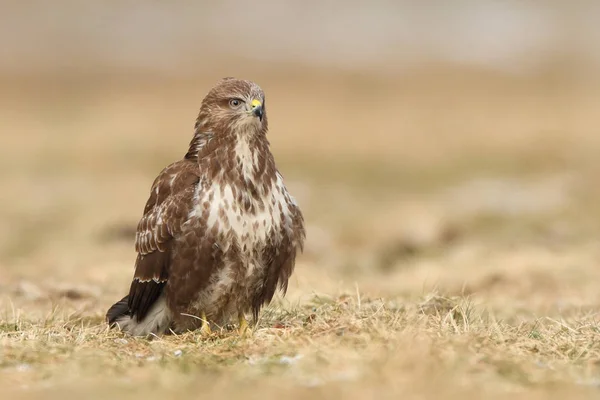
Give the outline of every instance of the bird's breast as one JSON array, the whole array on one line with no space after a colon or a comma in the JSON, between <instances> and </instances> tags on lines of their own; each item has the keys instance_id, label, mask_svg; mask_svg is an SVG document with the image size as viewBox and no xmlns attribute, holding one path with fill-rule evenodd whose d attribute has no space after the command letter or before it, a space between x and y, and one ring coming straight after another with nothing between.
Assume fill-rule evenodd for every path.
<instances>
[{"instance_id":1,"label":"bird's breast","mask_svg":"<svg viewBox=\"0 0 600 400\"><path fill-rule=\"evenodd\" d=\"M275 179L268 185L263 185L253 191L247 189L242 186L229 183L214 183L204 189L195 206L195 217L203 219L203 224L207 232L211 232L212 238L224 253L233 245L237 246L241 256L252 256L268 245L276 245L281 241L281 237L289 228L291 221L287 192L280 179Z\"/></svg>"}]
</instances>

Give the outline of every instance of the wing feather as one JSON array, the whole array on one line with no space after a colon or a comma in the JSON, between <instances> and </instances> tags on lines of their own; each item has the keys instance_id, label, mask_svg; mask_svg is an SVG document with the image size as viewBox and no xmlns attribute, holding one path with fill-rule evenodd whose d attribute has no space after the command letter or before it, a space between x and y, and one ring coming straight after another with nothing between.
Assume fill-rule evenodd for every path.
<instances>
[{"instance_id":1,"label":"wing feather","mask_svg":"<svg viewBox=\"0 0 600 400\"><path fill-rule=\"evenodd\" d=\"M151 306L159 297L168 279L172 240L181 232L182 226L188 219L193 206L193 200L199 179L198 164L189 160L181 160L165 168L153 183L150 196L145 206L144 213L137 226L135 246L138 255L136 260L134 278L131 284L128 299L129 314L136 317L139 322L145 317Z\"/></svg>"},{"instance_id":2,"label":"wing feather","mask_svg":"<svg viewBox=\"0 0 600 400\"><path fill-rule=\"evenodd\" d=\"M255 321L258 317L260 308L271 301L278 287L285 296L288 286L288 281L294 270L296 256L298 251L302 251L305 238L305 229L303 216L298 206L292 197L286 194L287 205L291 215L291 225L283 224L282 228L282 242L275 245L268 246L263 250L262 258L267 268L263 285L261 290L257 291L252 302L252 311Z\"/></svg>"}]
</instances>

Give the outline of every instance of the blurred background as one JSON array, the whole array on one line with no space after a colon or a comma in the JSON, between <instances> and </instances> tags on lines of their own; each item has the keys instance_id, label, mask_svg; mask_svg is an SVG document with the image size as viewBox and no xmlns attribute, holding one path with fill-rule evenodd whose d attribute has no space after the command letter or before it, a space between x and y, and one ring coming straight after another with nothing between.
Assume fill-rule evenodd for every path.
<instances>
[{"instance_id":1,"label":"blurred background","mask_svg":"<svg viewBox=\"0 0 600 400\"><path fill-rule=\"evenodd\" d=\"M0 293L14 305L50 304L60 298L99 315L128 288L134 262L134 231L153 180L163 167L185 155L201 98L219 78L230 76L254 80L265 90L269 105L270 139L278 164L308 221L308 243L291 284L291 298L321 291L331 293L357 287L371 295L414 297L434 288L453 294L474 294L490 304L524 303L542 308L557 304L600 305L600 296L593 282L599 278L598 255L600 113L600 2L490 0L424 1L256 1L90 2L58 0L52 2L4 0L0 20Z\"/></svg>"}]
</instances>

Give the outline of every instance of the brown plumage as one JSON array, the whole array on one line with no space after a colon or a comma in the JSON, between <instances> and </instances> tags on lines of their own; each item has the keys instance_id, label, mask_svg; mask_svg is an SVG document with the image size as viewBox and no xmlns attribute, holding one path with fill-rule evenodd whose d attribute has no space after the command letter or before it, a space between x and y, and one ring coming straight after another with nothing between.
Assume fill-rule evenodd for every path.
<instances>
[{"instance_id":1,"label":"brown plumage","mask_svg":"<svg viewBox=\"0 0 600 400\"><path fill-rule=\"evenodd\" d=\"M183 159L166 167L155 180L137 229L135 247L138 254L129 294L107 311L108 323L134 335L160 334L170 330L175 332L208 327L203 320L222 326L235 316L244 324L243 314L251 311L256 321L262 306L270 302L278 287L285 293L293 270L297 251L302 250L305 234L302 214L294 199L288 192L278 171L266 136L268 127L263 90L253 82L226 77L212 88L203 100L195 126L195 134Z\"/></svg>"}]
</instances>

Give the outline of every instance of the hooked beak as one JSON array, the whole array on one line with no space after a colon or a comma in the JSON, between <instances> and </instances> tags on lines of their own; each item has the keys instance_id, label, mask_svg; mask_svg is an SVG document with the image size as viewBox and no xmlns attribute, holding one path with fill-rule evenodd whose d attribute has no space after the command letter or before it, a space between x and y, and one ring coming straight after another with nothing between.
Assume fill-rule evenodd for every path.
<instances>
[{"instance_id":1,"label":"hooked beak","mask_svg":"<svg viewBox=\"0 0 600 400\"><path fill-rule=\"evenodd\" d=\"M254 116L258 117L261 122L264 114L262 103L259 100L255 99L251 101L251 112Z\"/></svg>"}]
</instances>

